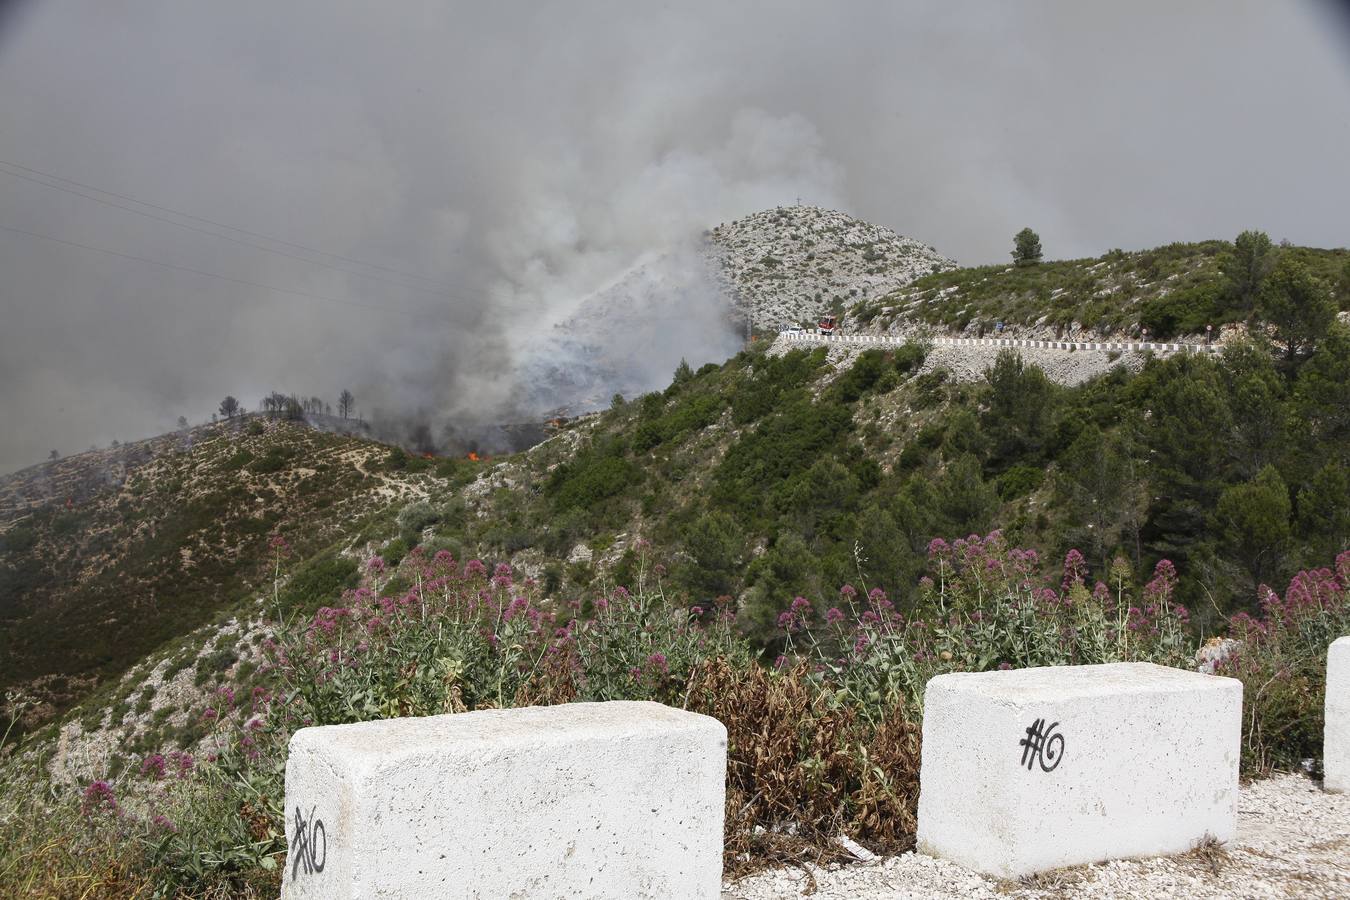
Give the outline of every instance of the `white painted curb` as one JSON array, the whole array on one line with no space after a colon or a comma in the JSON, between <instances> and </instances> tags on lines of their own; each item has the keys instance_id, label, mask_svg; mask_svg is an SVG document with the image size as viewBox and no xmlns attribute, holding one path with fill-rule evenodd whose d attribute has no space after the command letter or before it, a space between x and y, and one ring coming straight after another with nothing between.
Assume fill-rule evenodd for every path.
<instances>
[{"instance_id":1,"label":"white painted curb","mask_svg":"<svg viewBox=\"0 0 1350 900\"><path fill-rule=\"evenodd\" d=\"M1328 653L1324 735L1324 789L1330 792L1343 793L1350 792L1350 637L1341 637L1332 643Z\"/></svg>"},{"instance_id":2,"label":"white painted curb","mask_svg":"<svg viewBox=\"0 0 1350 900\"><path fill-rule=\"evenodd\" d=\"M289 852L283 879L282 898L663 898L720 898L727 732L715 719L647 702L610 702L499 710L301 729L292 737L286 775L286 827Z\"/></svg>"},{"instance_id":3,"label":"white painted curb","mask_svg":"<svg viewBox=\"0 0 1350 900\"><path fill-rule=\"evenodd\" d=\"M991 347L1075 351L1095 351L1108 353L1151 352L1160 355L1185 352L1194 353L1216 353L1221 349L1218 345L1153 342L1084 342L1039 340L1010 338L965 338L937 337L929 341L936 347ZM915 338L895 335L823 335L807 331L784 331L779 335L785 342L818 345L844 344L853 345L900 346Z\"/></svg>"},{"instance_id":4,"label":"white painted curb","mask_svg":"<svg viewBox=\"0 0 1350 900\"><path fill-rule=\"evenodd\" d=\"M1226 842L1235 836L1241 725L1241 681L1138 662L941 675L929 681L925 695L917 848L994 877L1015 878L1049 869L1119 858L1183 853L1208 836Z\"/></svg>"}]
</instances>

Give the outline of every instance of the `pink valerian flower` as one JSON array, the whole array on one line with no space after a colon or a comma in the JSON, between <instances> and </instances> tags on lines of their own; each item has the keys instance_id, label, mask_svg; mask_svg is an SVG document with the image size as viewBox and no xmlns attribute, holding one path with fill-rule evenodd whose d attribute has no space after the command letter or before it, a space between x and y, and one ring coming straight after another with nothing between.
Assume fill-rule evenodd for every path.
<instances>
[{"instance_id":1,"label":"pink valerian flower","mask_svg":"<svg viewBox=\"0 0 1350 900\"><path fill-rule=\"evenodd\" d=\"M1139 607L1131 606L1127 612L1127 627L1132 631L1143 631L1148 624L1144 613Z\"/></svg>"},{"instance_id":2,"label":"pink valerian flower","mask_svg":"<svg viewBox=\"0 0 1350 900\"><path fill-rule=\"evenodd\" d=\"M779 628L789 633L796 632L808 627L811 610L811 602L800 596L793 599L788 609L779 614L777 622Z\"/></svg>"},{"instance_id":3,"label":"pink valerian flower","mask_svg":"<svg viewBox=\"0 0 1350 900\"><path fill-rule=\"evenodd\" d=\"M177 832L178 830L175 824L164 814L160 813L155 815L152 819L152 824L161 829L172 832Z\"/></svg>"},{"instance_id":4,"label":"pink valerian flower","mask_svg":"<svg viewBox=\"0 0 1350 900\"><path fill-rule=\"evenodd\" d=\"M1335 608L1345 601L1344 589L1329 568L1318 569L1301 571L1294 576L1285 594L1285 609L1290 612L1297 610L1319 610Z\"/></svg>"},{"instance_id":5,"label":"pink valerian flower","mask_svg":"<svg viewBox=\"0 0 1350 900\"><path fill-rule=\"evenodd\" d=\"M142 763L141 768L142 774L149 776L152 780L159 781L165 777L166 769L166 762L165 758L162 754L156 753L145 758Z\"/></svg>"},{"instance_id":6,"label":"pink valerian flower","mask_svg":"<svg viewBox=\"0 0 1350 900\"><path fill-rule=\"evenodd\" d=\"M191 754L181 751L173 751L168 754L168 761L175 771L175 774L180 778L184 778L195 767L195 759Z\"/></svg>"},{"instance_id":7,"label":"pink valerian flower","mask_svg":"<svg viewBox=\"0 0 1350 900\"><path fill-rule=\"evenodd\" d=\"M373 556L367 561L366 566L367 570L373 574L380 574L385 572L387 568L387 564L383 558L379 556Z\"/></svg>"},{"instance_id":8,"label":"pink valerian flower","mask_svg":"<svg viewBox=\"0 0 1350 900\"><path fill-rule=\"evenodd\" d=\"M433 562L440 566L450 566L455 564L455 560L450 551L442 549L437 551L433 556Z\"/></svg>"},{"instance_id":9,"label":"pink valerian flower","mask_svg":"<svg viewBox=\"0 0 1350 900\"><path fill-rule=\"evenodd\" d=\"M290 547L284 537L278 533L273 533L268 542L270 548L280 555L284 556L289 554Z\"/></svg>"},{"instance_id":10,"label":"pink valerian flower","mask_svg":"<svg viewBox=\"0 0 1350 900\"><path fill-rule=\"evenodd\" d=\"M226 686L222 686L217 692L217 696L221 698L223 706L231 709L235 704L235 694L233 688Z\"/></svg>"},{"instance_id":11,"label":"pink valerian flower","mask_svg":"<svg viewBox=\"0 0 1350 900\"><path fill-rule=\"evenodd\" d=\"M850 584L847 583L840 588L840 596L844 598L854 598L857 594L857 590Z\"/></svg>"},{"instance_id":12,"label":"pink valerian flower","mask_svg":"<svg viewBox=\"0 0 1350 900\"><path fill-rule=\"evenodd\" d=\"M929 558L946 559L951 555L951 548L946 541L939 537L935 537L930 542L927 550Z\"/></svg>"},{"instance_id":13,"label":"pink valerian flower","mask_svg":"<svg viewBox=\"0 0 1350 900\"><path fill-rule=\"evenodd\" d=\"M1283 621L1285 617L1285 609L1280 597L1268 585L1260 584L1257 589L1258 601L1264 613L1268 624L1277 624Z\"/></svg>"},{"instance_id":14,"label":"pink valerian flower","mask_svg":"<svg viewBox=\"0 0 1350 900\"><path fill-rule=\"evenodd\" d=\"M218 717L218 711L213 707L207 707L203 712L201 717L202 721L215 721Z\"/></svg>"},{"instance_id":15,"label":"pink valerian flower","mask_svg":"<svg viewBox=\"0 0 1350 900\"><path fill-rule=\"evenodd\" d=\"M629 670L629 674L632 679L636 680L641 678L642 674L642 670L637 667L631 667Z\"/></svg>"},{"instance_id":16,"label":"pink valerian flower","mask_svg":"<svg viewBox=\"0 0 1350 900\"><path fill-rule=\"evenodd\" d=\"M1092 595L1093 599L1101 604L1110 599L1110 591L1108 586L1103 582L1097 581L1093 588Z\"/></svg>"},{"instance_id":17,"label":"pink valerian flower","mask_svg":"<svg viewBox=\"0 0 1350 900\"><path fill-rule=\"evenodd\" d=\"M832 625L836 625L843 622L845 618L845 614L837 607L831 607L826 611L825 618L826 623Z\"/></svg>"},{"instance_id":18,"label":"pink valerian flower","mask_svg":"<svg viewBox=\"0 0 1350 900\"><path fill-rule=\"evenodd\" d=\"M786 655L780 654L775 660L773 667L778 670L786 669L788 663L788 659Z\"/></svg>"},{"instance_id":19,"label":"pink valerian flower","mask_svg":"<svg viewBox=\"0 0 1350 900\"><path fill-rule=\"evenodd\" d=\"M1335 559L1335 571L1338 579L1343 589L1350 588L1350 549L1337 555Z\"/></svg>"},{"instance_id":20,"label":"pink valerian flower","mask_svg":"<svg viewBox=\"0 0 1350 900\"><path fill-rule=\"evenodd\" d=\"M1012 669L1014 667L1008 662L1004 661L999 664L998 670L1003 671L1007 671Z\"/></svg>"},{"instance_id":21,"label":"pink valerian flower","mask_svg":"<svg viewBox=\"0 0 1350 900\"><path fill-rule=\"evenodd\" d=\"M658 652L650 655L647 659L647 667L653 671L663 674L668 673L668 663L666 655Z\"/></svg>"},{"instance_id":22,"label":"pink valerian flower","mask_svg":"<svg viewBox=\"0 0 1350 900\"><path fill-rule=\"evenodd\" d=\"M1084 585L1087 573L1087 564L1081 552L1076 549L1070 549L1065 557L1063 568L1063 575L1060 589L1066 594L1075 586Z\"/></svg>"},{"instance_id":23,"label":"pink valerian flower","mask_svg":"<svg viewBox=\"0 0 1350 900\"><path fill-rule=\"evenodd\" d=\"M475 559L469 561L464 568L465 577L486 576L487 570L485 565L481 560Z\"/></svg>"},{"instance_id":24,"label":"pink valerian flower","mask_svg":"<svg viewBox=\"0 0 1350 900\"><path fill-rule=\"evenodd\" d=\"M704 607L697 605L695 605L690 608L690 615L694 618L700 618L704 613Z\"/></svg>"},{"instance_id":25,"label":"pink valerian flower","mask_svg":"<svg viewBox=\"0 0 1350 900\"><path fill-rule=\"evenodd\" d=\"M83 815L87 817L102 813L116 813L119 808L113 789L107 780L96 780L87 786L83 794L81 809Z\"/></svg>"},{"instance_id":26,"label":"pink valerian flower","mask_svg":"<svg viewBox=\"0 0 1350 900\"><path fill-rule=\"evenodd\" d=\"M1143 593L1144 599L1162 603L1169 602L1173 596L1177 581L1177 572L1171 560L1163 559L1156 564L1152 580L1145 585Z\"/></svg>"},{"instance_id":27,"label":"pink valerian flower","mask_svg":"<svg viewBox=\"0 0 1350 900\"><path fill-rule=\"evenodd\" d=\"M509 603L503 613L503 620L510 623L516 616L527 613L530 607L530 602L525 596L517 596Z\"/></svg>"}]
</instances>

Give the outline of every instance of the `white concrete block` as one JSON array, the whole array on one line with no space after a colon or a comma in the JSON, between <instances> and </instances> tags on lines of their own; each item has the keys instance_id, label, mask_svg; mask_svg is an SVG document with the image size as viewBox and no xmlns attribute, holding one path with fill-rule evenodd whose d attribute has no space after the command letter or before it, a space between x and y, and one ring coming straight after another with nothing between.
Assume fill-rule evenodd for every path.
<instances>
[{"instance_id":1,"label":"white concrete block","mask_svg":"<svg viewBox=\"0 0 1350 900\"><path fill-rule=\"evenodd\" d=\"M996 877L1014 878L1050 869L1111 859L1185 852L1208 835L1225 842L1235 835L1241 724L1242 682L1142 662L941 675L929 681L925 693L918 826L918 850Z\"/></svg>"},{"instance_id":2,"label":"white concrete block","mask_svg":"<svg viewBox=\"0 0 1350 900\"><path fill-rule=\"evenodd\" d=\"M1331 643L1328 654L1324 736L1324 789L1331 792L1343 793L1350 792L1350 637L1342 637Z\"/></svg>"},{"instance_id":3,"label":"white concrete block","mask_svg":"<svg viewBox=\"0 0 1350 900\"><path fill-rule=\"evenodd\" d=\"M291 739L286 775L287 837L290 849L283 880L283 898L651 898L716 898L720 897L727 731L716 719L646 702L609 702L499 710L301 729Z\"/></svg>"}]
</instances>

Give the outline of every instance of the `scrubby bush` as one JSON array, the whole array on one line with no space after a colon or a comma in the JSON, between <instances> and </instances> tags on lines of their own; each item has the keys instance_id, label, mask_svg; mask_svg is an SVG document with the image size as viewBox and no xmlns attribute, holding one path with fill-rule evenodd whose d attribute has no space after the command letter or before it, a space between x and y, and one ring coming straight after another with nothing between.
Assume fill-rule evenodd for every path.
<instances>
[{"instance_id":1,"label":"scrubby bush","mask_svg":"<svg viewBox=\"0 0 1350 900\"><path fill-rule=\"evenodd\" d=\"M1240 678L1244 683L1243 770L1253 774L1298 767L1304 760L1321 758L1328 647L1333 640L1350 633L1350 551L1337 556L1334 569L1323 568L1298 572L1282 596L1262 584L1260 617L1237 613L1230 623L1230 635L1241 642L1237 650L1217 664L1216 673Z\"/></svg>"},{"instance_id":2,"label":"scrubby bush","mask_svg":"<svg viewBox=\"0 0 1350 900\"><path fill-rule=\"evenodd\" d=\"M397 521L400 536L408 546L415 546L421 543L423 533L425 529L441 521L441 513L425 500L406 505L398 514Z\"/></svg>"},{"instance_id":3,"label":"scrubby bush","mask_svg":"<svg viewBox=\"0 0 1350 900\"><path fill-rule=\"evenodd\" d=\"M96 781L81 792L50 792L10 765L0 811L0 893L60 896L95 885L107 894L275 896L284 849L283 773L286 742L295 727L575 700L649 699L714 715L728 726L726 867L735 873L768 861L839 859L838 834L878 851L895 852L913 846L918 779L919 720L925 683L942 672L1140 660L1190 668L1197 644L1186 609L1176 601L1177 570L1164 559L1141 588L1132 581L1130 564L1118 559L1096 578L1077 550L1053 567L995 534L931 542L919 591L900 608L880 589L846 585L830 598L797 596L776 614L780 654L771 666L760 662L729 596L692 606L668 593L644 543L632 547L632 589L610 588L568 603L547 599L538 585L502 567L414 549L396 573L379 557L367 563L365 584L267 640L266 681L247 692L222 685L179 738L208 740L210 760L156 752L115 781ZM1300 573L1282 598L1267 590L1262 619L1236 616L1230 630L1242 645L1219 668L1246 683L1243 770L1252 774L1318 754L1327 643L1350 628L1350 554L1341 554L1335 569ZM788 563L807 547L790 535L784 539Z\"/></svg>"}]
</instances>

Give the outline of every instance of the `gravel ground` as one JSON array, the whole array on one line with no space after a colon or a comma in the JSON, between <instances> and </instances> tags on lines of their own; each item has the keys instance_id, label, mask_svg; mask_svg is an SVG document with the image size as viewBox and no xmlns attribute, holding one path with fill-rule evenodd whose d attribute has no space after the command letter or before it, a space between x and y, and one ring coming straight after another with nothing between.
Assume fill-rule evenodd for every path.
<instances>
[{"instance_id":1,"label":"gravel ground","mask_svg":"<svg viewBox=\"0 0 1350 900\"><path fill-rule=\"evenodd\" d=\"M723 900L762 900L808 896L821 900L908 900L912 898L1274 898L1350 898L1350 795L1325 794L1316 783L1301 775L1284 775L1251 784L1241 789L1237 840L1223 852L1114 862L1055 871L1018 882L1005 882L975 874L954 864L911 852L873 865L811 870L810 876L802 869L771 870L724 885Z\"/></svg>"}]
</instances>

